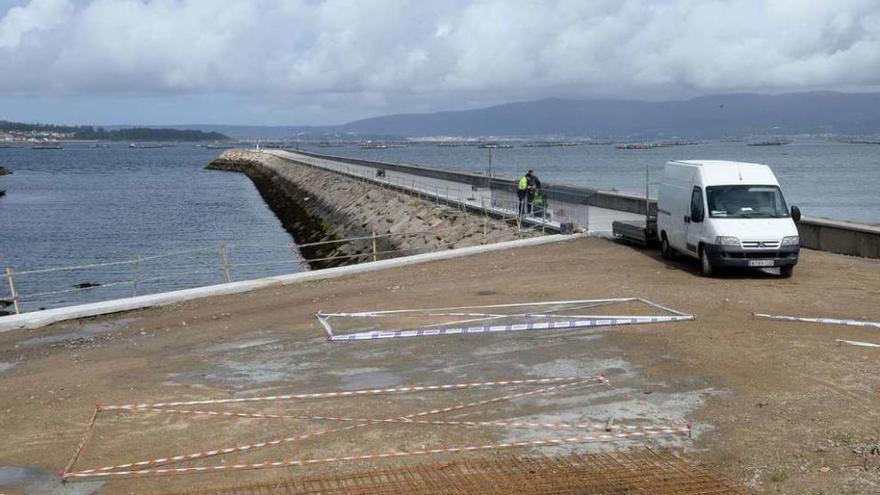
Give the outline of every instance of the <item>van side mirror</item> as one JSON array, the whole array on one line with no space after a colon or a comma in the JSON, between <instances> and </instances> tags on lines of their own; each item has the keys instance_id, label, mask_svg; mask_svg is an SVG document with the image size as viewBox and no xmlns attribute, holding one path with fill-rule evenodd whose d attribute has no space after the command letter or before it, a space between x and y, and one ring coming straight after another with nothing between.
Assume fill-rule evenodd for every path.
<instances>
[{"instance_id":1,"label":"van side mirror","mask_svg":"<svg viewBox=\"0 0 880 495\"><path fill-rule=\"evenodd\" d=\"M797 223L801 220L801 213L800 209L796 206L792 206L791 209L791 217L793 221Z\"/></svg>"}]
</instances>

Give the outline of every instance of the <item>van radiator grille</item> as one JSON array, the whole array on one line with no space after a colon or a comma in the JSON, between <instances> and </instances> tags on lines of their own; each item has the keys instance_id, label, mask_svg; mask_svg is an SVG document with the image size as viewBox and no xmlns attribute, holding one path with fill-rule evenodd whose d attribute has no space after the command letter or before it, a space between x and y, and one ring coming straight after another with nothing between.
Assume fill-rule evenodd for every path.
<instances>
[{"instance_id":1,"label":"van radiator grille","mask_svg":"<svg viewBox=\"0 0 880 495\"><path fill-rule=\"evenodd\" d=\"M778 249L780 246L780 241L776 240L771 241L742 241L741 244L743 248L757 248Z\"/></svg>"}]
</instances>

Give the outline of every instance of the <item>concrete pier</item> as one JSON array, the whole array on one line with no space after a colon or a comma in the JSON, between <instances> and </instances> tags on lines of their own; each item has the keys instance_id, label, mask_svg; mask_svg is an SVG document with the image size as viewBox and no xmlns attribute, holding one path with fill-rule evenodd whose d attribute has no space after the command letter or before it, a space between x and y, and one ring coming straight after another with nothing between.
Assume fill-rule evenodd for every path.
<instances>
[{"instance_id":1,"label":"concrete pier","mask_svg":"<svg viewBox=\"0 0 880 495\"><path fill-rule=\"evenodd\" d=\"M376 170L386 170L386 174L406 180L425 181L440 188L448 187L466 190L473 188L485 197L502 192L511 192L514 187L514 179L494 177L490 180L483 175L416 166L321 155L312 153L269 150L265 152L331 169L349 169L375 173ZM632 220L643 219L647 210L656 215L656 198L647 198L643 195L599 190L587 187L551 184L545 185L552 204L575 207L586 214L578 217L580 225L595 235L608 237L611 233L611 222L618 220ZM802 247L824 251L870 258L880 258L880 227L844 221L805 216L798 225Z\"/></svg>"},{"instance_id":2,"label":"concrete pier","mask_svg":"<svg viewBox=\"0 0 880 495\"><path fill-rule=\"evenodd\" d=\"M510 215L516 211L515 186L512 180L496 178L490 180L483 176L458 172L411 166L325 156L286 150L264 150L263 153L343 174L370 177L381 177L386 181L414 190L420 190L427 194L437 195L447 200L461 202L469 208L477 210L495 209L494 214L499 214L497 210L506 209ZM597 191L549 185L543 191L550 199L550 214L546 220L546 227L555 230L561 222L568 221L594 235L610 238L612 222L618 220L632 220L645 218L643 213L611 208L601 205L618 206L614 201L596 199ZM537 216L525 220L535 225L542 225L541 218Z\"/></svg>"},{"instance_id":3,"label":"concrete pier","mask_svg":"<svg viewBox=\"0 0 880 495\"><path fill-rule=\"evenodd\" d=\"M252 179L266 201L297 241L304 256L314 268L323 268L397 256L518 239L537 234L519 231L516 224L487 215L475 214L450 198L439 198L389 187L380 183L371 182L369 176L343 173L335 169L315 166L278 153L229 150L221 154L208 168L246 173ZM329 243L340 239L355 239L342 243Z\"/></svg>"}]
</instances>

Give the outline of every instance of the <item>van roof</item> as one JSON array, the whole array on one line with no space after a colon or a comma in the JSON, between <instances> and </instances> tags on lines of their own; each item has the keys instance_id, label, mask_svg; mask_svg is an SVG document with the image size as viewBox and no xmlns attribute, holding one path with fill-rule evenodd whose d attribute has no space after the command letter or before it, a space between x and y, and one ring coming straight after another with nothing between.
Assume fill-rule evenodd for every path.
<instances>
[{"instance_id":1,"label":"van roof","mask_svg":"<svg viewBox=\"0 0 880 495\"><path fill-rule=\"evenodd\" d=\"M704 168L727 167L735 166L742 167L750 167L754 166L759 167L766 167L768 165L746 162L723 160L674 160L671 162L685 164L704 167Z\"/></svg>"},{"instance_id":2,"label":"van roof","mask_svg":"<svg viewBox=\"0 0 880 495\"><path fill-rule=\"evenodd\" d=\"M772 171L767 165L744 162L721 160L672 160L670 164L693 166L699 168L704 181L715 184L734 184L738 183L768 185L778 185L778 181Z\"/></svg>"}]
</instances>

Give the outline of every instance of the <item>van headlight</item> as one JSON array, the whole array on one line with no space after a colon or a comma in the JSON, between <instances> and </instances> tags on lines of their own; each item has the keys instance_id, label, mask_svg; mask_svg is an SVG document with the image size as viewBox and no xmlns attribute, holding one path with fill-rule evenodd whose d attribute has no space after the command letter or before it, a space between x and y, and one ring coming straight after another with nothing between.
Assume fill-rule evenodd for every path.
<instances>
[{"instance_id":1,"label":"van headlight","mask_svg":"<svg viewBox=\"0 0 880 495\"><path fill-rule=\"evenodd\" d=\"M788 246L799 245L799 236L787 236L782 239L781 245L784 246Z\"/></svg>"},{"instance_id":2,"label":"van headlight","mask_svg":"<svg viewBox=\"0 0 880 495\"><path fill-rule=\"evenodd\" d=\"M717 236L714 244L722 246L733 246L740 247L740 242L737 237L729 236Z\"/></svg>"}]
</instances>

